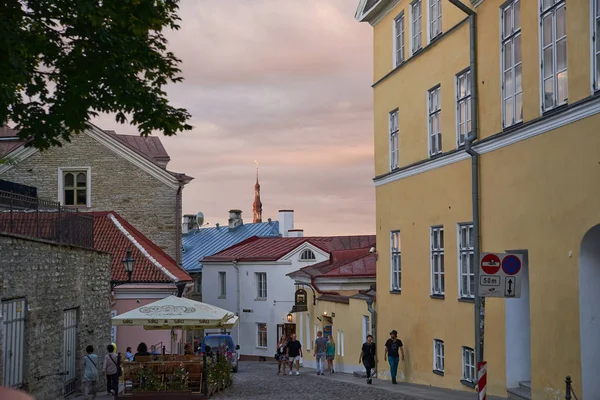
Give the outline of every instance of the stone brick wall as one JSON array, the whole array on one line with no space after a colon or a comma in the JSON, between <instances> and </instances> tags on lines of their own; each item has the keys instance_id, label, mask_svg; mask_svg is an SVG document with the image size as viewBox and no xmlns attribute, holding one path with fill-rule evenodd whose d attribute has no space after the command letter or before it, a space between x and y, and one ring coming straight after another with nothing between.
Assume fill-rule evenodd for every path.
<instances>
[{"instance_id":1,"label":"stone brick wall","mask_svg":"<svg viewBox=\"0 0 600 400\"><path fill-rule=\"evenodd\" d=\"M169 187L84 133L73 137L71 143L66 143L61 147L54 147L46 151L36 153L0 175L1 179L37 187L39 198L58 201L58 167L91 167L91 208L79 208L83 211L116 211L171 256L176 259L182 243L178 239L177 228L182 218L181 209L177 207L177 190Z\"/></svg>"},{"instance_id":2,"label":"stone brick wall","mask_svg":"<svg viewBox=\"0 0 600 400\"><path fill-rule=\"evenodd\" d=\"M0 234L0 296L2 300L18 298L25 298L27 302L25 329L24 377L26 390L33 394L37 400L54 400L63 398L63 377L55 375L38 380L41 376L63 372L64 339L63 310L78 308L78 324L76 364L76 390L81 390L82 362L87 344L93 345L101 361L106 353L106 347L110 342L110 310L109 289L111 254L67 246L62 246L41 241ZM3 347L0 346L0 385L2 378ZM104 387L104 378L101 372L99 387ZM0 344L6 344L8 338L4 337Z\"/></svg>"}]
</instances>

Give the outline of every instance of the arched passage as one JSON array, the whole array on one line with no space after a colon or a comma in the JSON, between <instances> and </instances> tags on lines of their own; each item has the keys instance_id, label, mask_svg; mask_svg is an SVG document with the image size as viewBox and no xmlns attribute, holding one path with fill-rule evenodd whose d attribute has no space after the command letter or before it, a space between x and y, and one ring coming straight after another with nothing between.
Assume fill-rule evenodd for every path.
<instances>
[{"instance_id":1,"label":"arched passage","mask_svg":"<svg viewBox=\"0 0 600 400\"><path fill-rule=\"evenodd\" d=\"M580 345L581 349L582 393L584 399L599 399L600 387L600 343L600 243L600 225L596 225L585 234L581 243L579 266L579 295L580 317Z\"/></svg>"}]
</instances>

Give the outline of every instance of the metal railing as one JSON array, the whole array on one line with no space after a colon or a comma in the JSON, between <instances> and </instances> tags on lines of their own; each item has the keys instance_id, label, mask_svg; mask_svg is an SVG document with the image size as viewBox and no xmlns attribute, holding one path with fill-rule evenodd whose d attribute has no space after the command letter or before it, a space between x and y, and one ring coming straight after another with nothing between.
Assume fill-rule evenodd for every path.
<instances>
[{"instance_id":1,"label":"metal railing","mask_svg":"<svg viewBox=\"0 0 600 400\"><path fill-rule=\"evenodd\" d=\"M568 400L572 400L573 397L576 400L578 400L578 398L572 388L572 381L570 376L567 376L565 381L566 383L566 394L565 399Z\"/></svg>"},{"instance_id":2,"label":"metal railing","mask_svg":"<svg viewBox=\"0 0 600 400\"><path fill-rule=\"evenodd\" d=\"M50 241L58 244L71 245L87 248L94 248L94 216L81 213L75 208L61 206L60 203L22 195L10 192L0 191L0 232L13 234Z\"/></svg>"}]
</instances>

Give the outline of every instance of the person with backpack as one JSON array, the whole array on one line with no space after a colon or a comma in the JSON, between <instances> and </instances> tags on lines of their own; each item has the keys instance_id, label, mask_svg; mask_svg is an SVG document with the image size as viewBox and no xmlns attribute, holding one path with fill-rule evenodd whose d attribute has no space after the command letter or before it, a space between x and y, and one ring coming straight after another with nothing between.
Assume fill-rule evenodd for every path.
<instances>
[{"instance_id":1,"label":"person with backpack","mask_svg":"<svg viewBox=\"0 0 600 400\"><path fill-rule=\"evenodd\" d=\"M112 344L107 346L108 353L105 355L104 362L104 371L106 375L107 381L107 394L114 395L118 392L119 378L117 357L117 354L114 354L114 348Z\"/></svg>"},{"instance_id":2,"label":"person with backpack","mask_svg":"<svg viewBox=\"0 0 600 400\"><path fill-rule=\"evenodd\" d=\"M97 370L98 360L97 355L93 354L94 350L93 345L88 345L86 349L87 354L84 358L83 385L84 396L86 400L89 400L91 393L91 399L95 399L96 395L97 387L96 387L98 379L98 368Z\"/></svg>"}]
</instances>

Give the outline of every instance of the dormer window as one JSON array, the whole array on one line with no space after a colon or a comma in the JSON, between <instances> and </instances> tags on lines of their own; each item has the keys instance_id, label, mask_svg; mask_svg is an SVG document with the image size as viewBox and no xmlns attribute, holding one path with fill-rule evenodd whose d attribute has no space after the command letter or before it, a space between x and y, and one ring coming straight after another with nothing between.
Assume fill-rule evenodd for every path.
<instances>
[{"instance_id":1,"label":"dormer window","mask_svg":"<svg viewBox=\"0 0 600 400\"><path fill-rule=\"evenodd\" d=\"M316 259L316 257L313 251L309 249L304 249L306 250L303 250L300 257L300 261L315 261Z\"/></svg>"}]
</instances>

